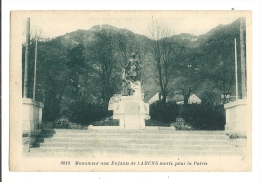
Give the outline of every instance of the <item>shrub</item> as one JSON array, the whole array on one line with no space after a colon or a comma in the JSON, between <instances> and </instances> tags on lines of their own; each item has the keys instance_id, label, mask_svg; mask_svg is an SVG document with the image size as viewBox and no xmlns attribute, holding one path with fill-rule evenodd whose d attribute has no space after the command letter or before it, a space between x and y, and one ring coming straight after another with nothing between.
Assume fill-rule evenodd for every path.
<instances>
[{"instance_id":1,"label":"shrub","mask_svg":"<svg viewBox=\"0 0 260 182\"><path fill-rule=\"evenodd\" d=\"M89 102L87 103L81 100L77 100L75 101L74 101L70 104L66 115L69 120L70 121L74 123L80 124L84 126L87 126L91 124L95 121L97 121L101 120L106 117L110 116L111 114L112 113L108 112L106 104L92 103Z\"/></svg>"},{"instance_id":2,"label":"shrub","mask_svg":"<svg viewBox=\"0 0 260 182\"><path fill-rule=\"evenodd\" d=\"M69 129L69 121L66 117L62 117L58 119L53 123L52 127L53 125L53 128L64 129Z\"/></svg>"},{"instance_id":3,"label":"shrub","mask_svg":"<svg viewBox=\"0 0 260 182\"><path fill-rule=\"evenodd\" d=\"M60 129L87 129L87 126L83 126L79 124L73 123L68 120L68 118L67 118L63 116L63 117L60 118L56 120L53 124L53 128Z\"/></svg>"},{"instance_id":4,"label":"shrub","mask_svg":"<svg viewBox=\"0 0 260 182\"><path fill-rule=\"evenodd\" d=\"M194 104L190 105L183 105L180 111L180 117L182 117L188 125L189 124L193 129L204 130L223 130L225 125L225 113L223 105L218 106L214 106L209 104L202 104L200 105Z\"/></svg>"},{"instance_id":5,"label":"shrub","mask_svg":"<svg viewBox=\"0 0 260 182\"><path fill-rule=\"evenodd\" d=\"M235 134L237 133L233 134L226 134L228 135L230 139L241 139L239 138L247 139L247 136L239 134Z\"/></svg>"},{"instance_id":6,"label":"shrub","mask_svg":"<svg viewBox=\"0 0 260 182\"><path fill-rule=\"evenodd\" d=\"M113 119L113 117L107 117L103 119L104 120L97 121L93 123L93 126L119 126L119 120L117 119Z\"/></svg>"},{"instance_id":7,"label":"shrub","mask_svg":"<svg viewBox=\"0 0 260 182\"><path fill-rule=\"evenodd\" d=\"M184 119L179 117L175 120L177 121L173 123L173 127L174 126L176 130L190 130L193 128L187 123L186 123Z\"/></svg>"},{"instance_id":8,"label":"shrub","mask_svg":"<svg viewBox=\"0 0 260 182\"><path fill-rule=\"evenodd\" d=\"M151 120L153 120L161 122L166 125L170 125L170 123L175 122L177 115L178 117L179 111L179 106L174 102L169 102L165 103L161 101L156 101L150 105L150 112Z\"/></svg>"},{"instance_id":9,"label":"shrub","mask_svg":"<svg viewBox=\"0 0 260 182\"><path fill-rule=\"evenodd\" d=\"M148 119L149 120L145 120L145 125L148 126L169 126L169 124L166 124L162 122L154 120Z\"/></svg>"}]
</instances>

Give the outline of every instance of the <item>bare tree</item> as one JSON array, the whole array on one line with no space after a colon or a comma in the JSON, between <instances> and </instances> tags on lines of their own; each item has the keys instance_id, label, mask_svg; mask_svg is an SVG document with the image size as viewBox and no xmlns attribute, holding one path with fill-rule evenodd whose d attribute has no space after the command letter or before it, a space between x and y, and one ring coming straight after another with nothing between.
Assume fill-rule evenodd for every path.
<instances>
[{"instance_id":1,"label":"bare tree","mask_svg":"<svg viewBox=\"0 0 260 182\"><path fill-rule=\"evenodd\" d=\"M156 22L155 22L150 29L150 38L154 41L151 41L151 53L153 57L153 62L156 68L157 73L155 76L155 80L160 87L162 96L162 101L166 103L166 98L169 91L168 87L170 82L171 82L174 75L174 63L179 59L182 52L184 48L185 47L171 37L171 29L163 25L161 25Z\"/></svg>"}]
</instances>

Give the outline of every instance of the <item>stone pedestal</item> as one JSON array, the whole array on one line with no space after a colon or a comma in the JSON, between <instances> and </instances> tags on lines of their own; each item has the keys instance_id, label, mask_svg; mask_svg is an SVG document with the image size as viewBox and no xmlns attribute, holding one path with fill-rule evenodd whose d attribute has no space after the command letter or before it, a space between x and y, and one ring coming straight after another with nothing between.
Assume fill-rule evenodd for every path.
<instances>
[{"instance_id":1,"label":"stone pedestal","mask_svg":"<svg viewBox=\"0 0 260 182\"><path fill-rule=\"evenodd\" d=\"M135 91L133 96L121 96L121 100L117 103L113 103L113 111L114 111L113 115L113 119L119 119L120 130L121 129L145 129L145 120L149 119L150 118L149 113L149 103L144 103L143 98L141 91L141 83L137 81L136 85L133 86Z\"/></svg>"},{"instance_id":2,"label":"stone pedestal","mask_svg":"<svg viewBox=\"0 0 260 182\"><path fill-rule=\"evenodd\" d=\"M42 115L43 103L38 102L29 98L23 98L22 101L22 106L23 118L22 125L23 143L24 147L28 147L30 148L36 140L36 137L37 135L40 131L42 124Z\"/></svg>"},{"instance_id":3,"label":"stone pedestal","mask_svg":"<svg viewBox=\"0 0 260 182\"><path fill-rule=\"evenodd\" d=\"M248 112L247 101L246 99L242 99L234 102L231 102L224 105L224 106L226 113L226 125L225 129L229 135L235 135L246 136L247 132L247 127L248 117L247 117L249 113L246 112Z\"/></svg>"}]
</instances>

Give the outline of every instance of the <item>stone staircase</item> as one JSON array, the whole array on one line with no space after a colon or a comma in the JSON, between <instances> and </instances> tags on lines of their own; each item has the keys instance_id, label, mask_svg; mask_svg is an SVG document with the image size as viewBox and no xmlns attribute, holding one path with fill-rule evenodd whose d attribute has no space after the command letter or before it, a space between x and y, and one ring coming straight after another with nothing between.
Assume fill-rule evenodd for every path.
<instances>
[{"instance_id":1,"label":"stone staircase","mask_svg":"<svg viewBox=\"0 0 260 182\"><path fill-rule=\"evenodd\" d=\"M211 156L215 155L220 156L229 156L244 155L241 147L236 147L225 133L224 131L180 131L161 129L153 130L149 129L143 130L121 130L115 129L97 130L93 129L83 130L76 130L56 129L54 130L46 130L38 137L34 147L30 149L29 156L72 156L83 157L99 155L114 156L119 156L123 155L152 157L157 156L167 157L172 156L192 156L196 155L201 156Z\"/></svg>"}]
</instances>

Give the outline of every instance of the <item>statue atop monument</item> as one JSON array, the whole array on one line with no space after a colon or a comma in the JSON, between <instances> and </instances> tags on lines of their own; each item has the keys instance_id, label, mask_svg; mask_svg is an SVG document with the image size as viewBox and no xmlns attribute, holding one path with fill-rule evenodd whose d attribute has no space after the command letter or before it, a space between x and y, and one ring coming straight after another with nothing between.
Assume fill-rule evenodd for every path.
<instances>
[{"instance_id":1,"label":"statue atop monument","mask_svg":"<svg viewBox=\"0 0 260 182\"><path fill-rule=\"evenodd\" d=\"M136 55L137 54L133 53L132 52L131 57L128 62L126 66L125 67L126 72L128 75L130 80L135 81L137 81L137 76L139 76L138 70L141 68L141 69L143 68L141 64L140 65L137 59L136 60Z\"/></svg>"},{"instance_id":2,"label":"statue atop monument","mask_svg":"<svg viewBox=\"0 0 260 182\"><path fill-rule=\"evenodd\" d=\"M140 77L140 73L138 73L139 70L143 68L141 64L140 65L138 61L136 58L136 54L132 52L131 57L128 62L124 69L122 71L122 95L125 96L129 95L133 95L133 92L135 92L134 85L138 84L140 81L138 77L139 75Z\"/></svg>"}]
</instances>

